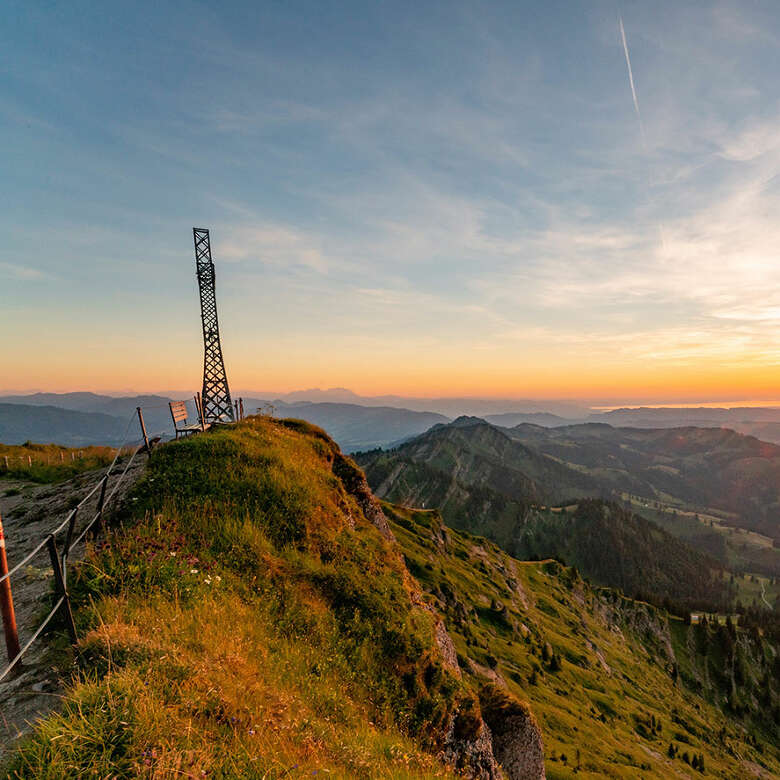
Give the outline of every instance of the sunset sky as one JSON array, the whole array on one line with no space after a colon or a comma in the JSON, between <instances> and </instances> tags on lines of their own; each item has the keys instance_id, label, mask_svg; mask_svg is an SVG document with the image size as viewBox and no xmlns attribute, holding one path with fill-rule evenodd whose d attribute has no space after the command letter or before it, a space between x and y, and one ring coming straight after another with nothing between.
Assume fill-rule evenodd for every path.
<instances>
[{"instance_id":1,"label":"sunset sky","mask_svg":"<svg viewBox=\"0 0 780 780\"><path fill-rule=\"evenodd\" d=\"M780 400L780 13L776 2L346 2L98 3L6 0L0 13L0 229L0 390L158 391L199 386L202 351L191 227L211 228L223 344L231 387L264 391L343 386L364 394L454 395L586 399L594 403Z\"/></svg>"}]
</instances>

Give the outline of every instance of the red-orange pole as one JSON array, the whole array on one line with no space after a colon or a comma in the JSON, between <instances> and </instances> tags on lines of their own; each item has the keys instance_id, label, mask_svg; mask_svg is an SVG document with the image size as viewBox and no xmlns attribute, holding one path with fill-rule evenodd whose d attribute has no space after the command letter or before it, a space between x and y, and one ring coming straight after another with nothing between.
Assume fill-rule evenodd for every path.
<instances>
[{"instance_id":1,"label":"red-orange pole","mask_svg":"<svg viewBox=\"0 0 780 780\"><path fill-rule=\"evenodd\" d=\"M10 583L10 579L6 578L0 584L0 610L2 616L8 660L10 662L19 655L20 648ZM0 515L0 578L8 574L8 567L2 523L2 519Z\"/></svg>"}]
</instances>

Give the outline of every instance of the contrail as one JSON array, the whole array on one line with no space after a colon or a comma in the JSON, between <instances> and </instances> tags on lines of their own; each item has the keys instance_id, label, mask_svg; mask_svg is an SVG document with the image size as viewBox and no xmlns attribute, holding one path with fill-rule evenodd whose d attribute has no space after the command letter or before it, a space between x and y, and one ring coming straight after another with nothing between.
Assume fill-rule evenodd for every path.
<instances>
[{"instance_id":1,"label":"contrail","mask_svg":"<svg viewBox=\"0 0 780 780\"><path fill-rule=\"evenodd\" d=\"M647 154L647 145L644 127L634 82L631 62L622 16L621 14L619 17L619 25L623 49L626 61L631 92L636 115L639 123L642 146L646 156ZM665 251L667 246L666 242L664 223L659 221L658 228L662 246Z\"/></svg>"},{"instance_id":2,"label":"contrail","mask_svg":"<svg viewBox=\"0 0 780 780\"><path fill-rule=\"evenodd\" d=\"M622 16L619 16L619 24L623 48L627 65L629 81L631 91L635 110L639 124L643 145L646 146L645 133L636 91L634 82L632 69Z\"/></svg>"}]
</instances>

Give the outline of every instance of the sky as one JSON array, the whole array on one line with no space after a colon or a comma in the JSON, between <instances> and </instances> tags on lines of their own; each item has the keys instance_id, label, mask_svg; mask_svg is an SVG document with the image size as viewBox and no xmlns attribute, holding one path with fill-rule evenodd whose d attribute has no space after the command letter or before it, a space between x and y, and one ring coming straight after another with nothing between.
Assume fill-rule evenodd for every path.
<instances>
[{"instance_id":1,"label":"sky","mask_svg":"<svg viewBox=\"0 0 780 780\"><path fill-rule=\"evenodd\" d=\"M191 228L210 227L224 352L231 387L278 391L342 385L363 394L587 399L594 403L780 400L780 6L775 2L374 2L45 2L5 0L0 27L0 390L146 391L199 386L202 350Z\"/></svg>"}]
</instances>

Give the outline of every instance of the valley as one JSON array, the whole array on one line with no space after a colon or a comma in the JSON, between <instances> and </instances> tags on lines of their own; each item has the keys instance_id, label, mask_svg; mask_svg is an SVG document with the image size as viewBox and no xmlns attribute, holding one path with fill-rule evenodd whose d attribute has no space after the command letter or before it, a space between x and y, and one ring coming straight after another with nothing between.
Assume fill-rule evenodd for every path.
<instances>
[{"instance_id":1,"label":"valley","mask_svg":"<svg viewBox=\"0 0 780 780\"><path fill-rule=\"evenodd\" d=\"M447 524L489 537L520 558L532 555L558 557L579 565L586 561L587 542L575 525L564 523L547 507L575 505L586 495L615 505L612 530L634 528L627 541L641 563L668 533L666 559L673 560L671 550L692 562L684 579L694 583L699 572L710 571L709 585L674 595L682 604L705 606L715 612L736 604L743 576L731 580L731 574L775 579L780 573L780 552L774 541L780 532L775 513L779 482L772 476L780 463L780 447L721 429L626 429L591 424L551 429L525 423L505 430L477 418L461 418L446 426L439 426L391 450L360 453L356 456L377 494L400 504L440 509ZM600 562L590 554L584 571L606 584L636 592L639 582ZM667 586L650 584L656 599L667 593ZM761 596L742 590L748 605ZM655 535L656 542L646 547L641 539Z\"/></svg>"}]
</instances>

